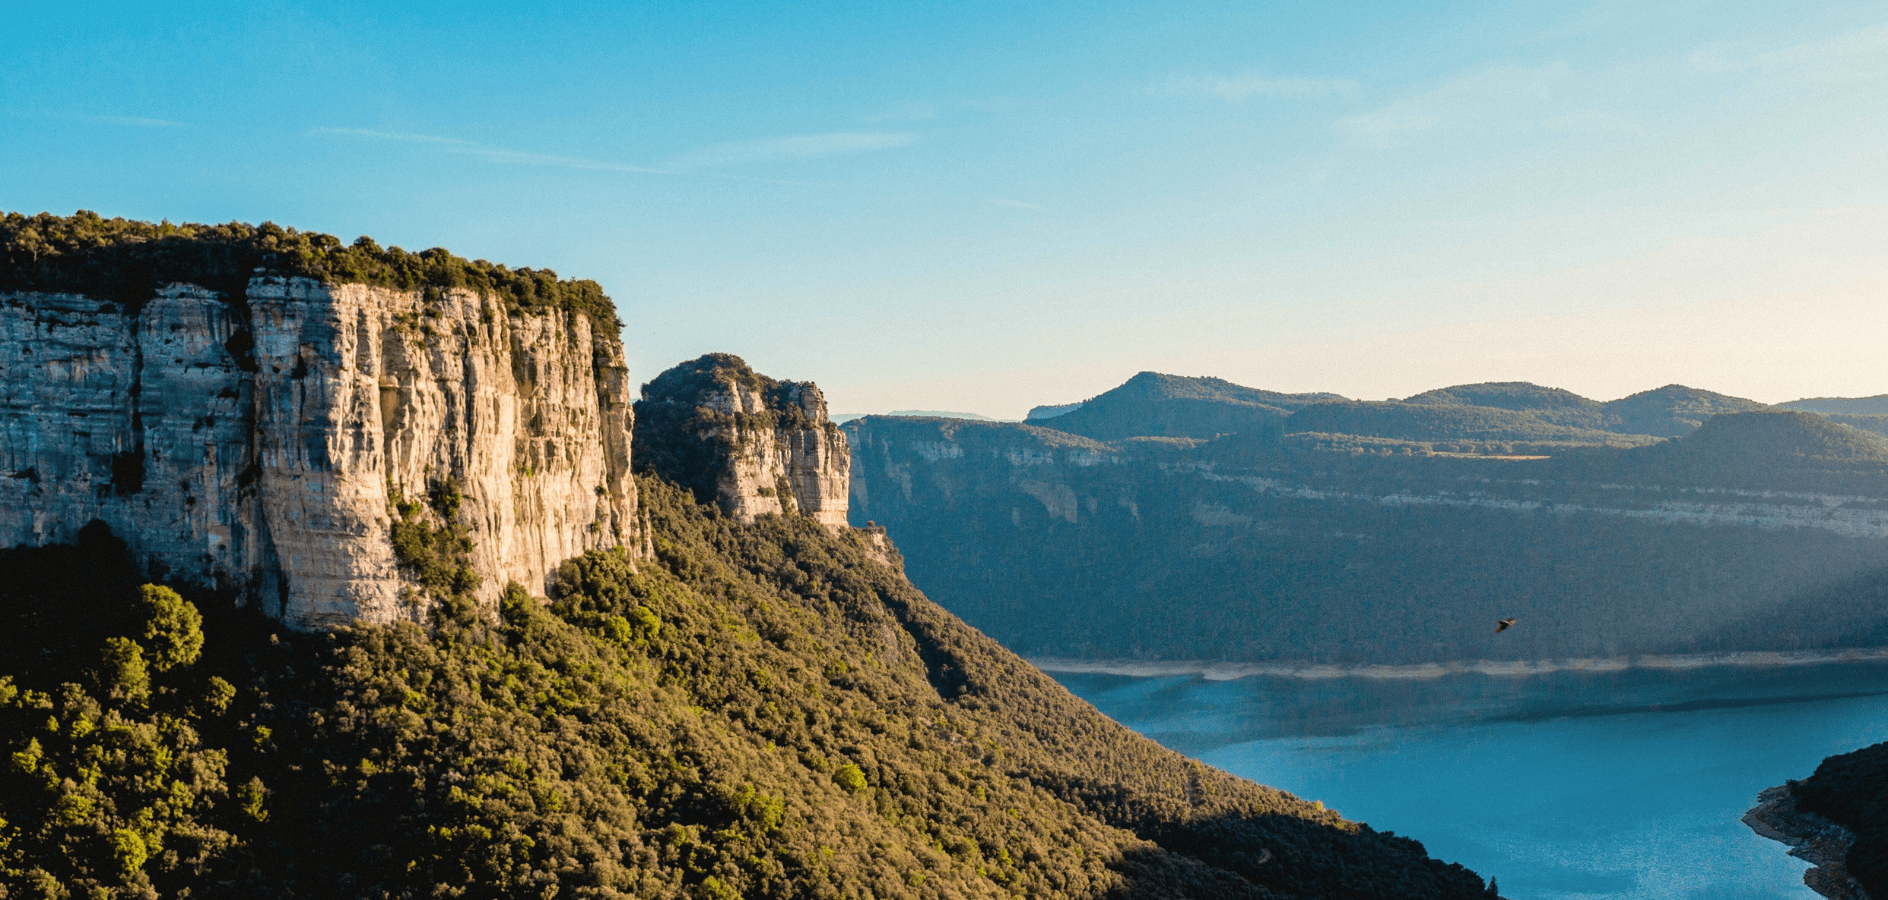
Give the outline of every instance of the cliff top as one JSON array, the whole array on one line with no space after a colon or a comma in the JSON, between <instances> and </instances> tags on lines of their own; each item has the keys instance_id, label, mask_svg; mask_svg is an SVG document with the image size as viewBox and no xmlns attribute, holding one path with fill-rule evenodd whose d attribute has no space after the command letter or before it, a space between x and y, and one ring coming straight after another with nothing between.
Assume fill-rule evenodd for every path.
<instances>
[{"instance_id":1,"label":"cliff top","mask_svg":"<svg viewBox=\"0 0 1888 900\"><path fill-rule=\"evenodd\" d=\"M397 247L384 248L365 235L347 245L334 235L284 228L268 221L260 225L233 222L221 225L154 223L102 216L82 209L71 216L7 214L0 221L0 291L79 293L136 307L170 282L193 283L236 297L255 274L309 278L332 283L357 283L407 290L467 289L502 298L511 309L528 313L556 309L588 315L600 330L614 335L622 326L613 304L594 280L559 279L554 270L509 267L484 260L467 260L439 247L413 253Z\"/></svg>"},{"instance_id":2,"label":"cliff top","mask_svg":"<svg viewBox=\"0 0 1888 900\"><path fill-rule=\"evenodd\" d=\"M828 419L824 400L813 383L778 380L756 372L740 356L724 353L710 353L665 370L641 388L642 401L692 407L703 403L712 395L736 386L759 396L766 412L773 417L772 425L793 428L815 427Z\"/></svg>"}]
</instances>

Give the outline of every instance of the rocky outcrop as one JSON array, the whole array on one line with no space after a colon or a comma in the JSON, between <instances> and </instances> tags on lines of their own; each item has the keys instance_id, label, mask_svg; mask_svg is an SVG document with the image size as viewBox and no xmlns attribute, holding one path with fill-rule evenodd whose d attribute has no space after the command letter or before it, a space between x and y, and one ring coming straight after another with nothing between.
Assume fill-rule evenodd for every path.
<instances>
[{"instance_id":1,"label":"rocky outcrop","mask_svg":"<svg viewBox=\"0 0 1888 900\"><path fill-rule=\"evenodd\" d=\"M1742 821L1760 836L1790 846L1789 855L1808 861L1813 866L1803 876L1808 887L1831 900L1869 900L1869 896L1850 874L1846 865L1847 853L1857 837L1848 829L1819 815L1799 809L1789 785L1767 788L1758 795L1759 805L1747 812Z\"/></svg>"},{"instance_id":2,"label":"rocky outcrop","mask_svg":"<svg viewBox=\"0 0 1888 900\"><path fill-rule=\"evenodd\" d=\"M738 356L710 354L669 369L644 386L635 414L643 426L635 433L638 467L658 473L689 488L701 502L716 502L724 512L747 524L768 513L808 515L835 531L847 527L851 454L844 433L829 419L823 394L810 382L777 381L754 372Z\"/></svg>"},{"instance_id":3,"label":"rocky outcrop","mask_svg":"<svg viewBox=\"0 0 1888 900\"><path fill-rule=\"evenodd\" d=\"M382 622L415 613L414 595L390 543L390 492L416 497L448 478L459 482L480 595L490 601L508 580L540 591L557 563L591 548L641 544L630 468L631 422L626 364L616 334L593 332L588 315L553 308L523 313L472 289L408 291L299 278L254 277L241 292L173 283L137 306L73 293L0 293L0 476L0 545L38 545L70 541L94 518L108 523L152 574L232 586L294 626L313 627L360 618Z\"/></svg>"}]
</instances>

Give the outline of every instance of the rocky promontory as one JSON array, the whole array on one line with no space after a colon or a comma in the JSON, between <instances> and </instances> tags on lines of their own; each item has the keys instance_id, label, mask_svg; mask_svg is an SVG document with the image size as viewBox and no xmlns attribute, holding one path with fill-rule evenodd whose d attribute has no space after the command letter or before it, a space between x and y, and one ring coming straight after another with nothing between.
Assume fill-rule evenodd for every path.
<instances>
[{"instance_id":1,"label":"rocky promontory","mask_svg":"<svg viewBox=\"0 0 1888 900\"><path fill-rule=\"evenodd\" d=\"M1869 900L1869 896L1847 870L1847 856L1856 839L1856 835L1843 826L1815 813L1799 809L1791 786L1787 784L1766 789L1758 795L1759 805L1748 811L1741 820L1760 836L1790 846L1789 854L1810 863L1813 867L1804 874L1804 884L1830 900Z\"/></svg>"},{"instance_id":2,"label":"rocky promontory","mask_svg":"<svg viewBox=\"0 0 1888 900\"><path fill-rule=\"evenodd\" d=\"M747 524L766 514L804 514L835 530L847 528L851 458L845 434L829 419L823 395L812 382L780 381L755 372L739 357L716 352L673 367L645 385L634 412L644 426L636 431L635 448L639 470L659 471L691 490L701 502L718 504L724 512Z\"/></svg>"}]
</instances>

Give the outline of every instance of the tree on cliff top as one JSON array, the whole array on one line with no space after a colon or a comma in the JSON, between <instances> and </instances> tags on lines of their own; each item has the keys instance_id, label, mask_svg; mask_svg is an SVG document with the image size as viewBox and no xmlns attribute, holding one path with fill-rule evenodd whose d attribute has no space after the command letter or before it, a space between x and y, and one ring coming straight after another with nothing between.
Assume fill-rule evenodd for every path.
<instances>
[{"instance_id":1,"label":"tree on cliff top","mask_svg":"<svg viewBox=\"0 0 1888 900\"><path fill-rule=\"evenodd\" d=\"M613 304L594 280L561 280L549 269L512 268L482 260L467 260L439 247L413 253L394 247L384 248L367 236L346 245L334 235L301 231L266 222L259 226L236 222L221 225L156 223L104 217L83 209L71 216L7 214L0 220L0 291L78 293L137 307L169 283L201 284L230 298L240 298L250 278L259 274L381 286L405 290L469 289L502 299L510 309L531 313L554 309L587 315L599 330L613 335L622 327Z\"/></svg>"},{"instance_id":2,"label":"tree on cliff top","mask_svg":"<svg viewBox=\"0 0 1888 900\"><path fill-rule=\"evenodd\" d=\"M701 502L714 503L718 494L718 482L734 454L738 453L737 430L800 430L830 426L819 403L809 412L806 397L817 390L811 383L778 380L754 371L742 358L728 353L710 353L667 369L642 387L640 400L633 405L636 422L632 455L638 473L658 473L686 488ZM728 412L709 405L714 395L726 394L736 388L759 395L762 407L756 412Z\"/></svg>"}]
</instances>

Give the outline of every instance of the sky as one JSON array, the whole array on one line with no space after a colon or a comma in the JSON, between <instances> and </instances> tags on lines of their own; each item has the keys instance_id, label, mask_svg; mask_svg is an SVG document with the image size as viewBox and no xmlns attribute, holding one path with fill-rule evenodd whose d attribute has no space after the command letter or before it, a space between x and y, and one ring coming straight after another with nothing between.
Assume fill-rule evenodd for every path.
<instances>
[{"instance_id":1,"label":"sky","mask_svg":"<svg viewBox=\"0 0 1888 900\"><path fill-rule=\"evenodd\" d=\"M1084 400L1144 370L1220 377L1255 387L1383 399L1456 383L1527 379L1605 400L1675 382L1765 401L1888 393L1888 62L1888 9L1877 2L1318 3L1078 2L909 4L381 3L6 4L0 11L0 209L192 221L269 222L597 279L617 303L636 380L708 351L737 352L766 375L819 382L836 413L941 408L1018 419L1033 405Z\"/></svg>"}]
</instances>

